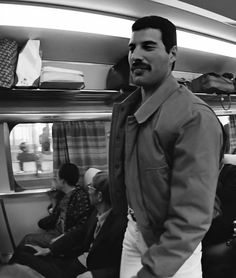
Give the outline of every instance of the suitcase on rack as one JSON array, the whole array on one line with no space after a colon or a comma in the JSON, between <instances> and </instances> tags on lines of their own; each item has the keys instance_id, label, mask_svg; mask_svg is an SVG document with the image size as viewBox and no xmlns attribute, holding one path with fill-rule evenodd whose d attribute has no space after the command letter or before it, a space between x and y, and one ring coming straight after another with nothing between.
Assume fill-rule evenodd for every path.
<instances>
[{"instance_id":1,"label":"suitcase on rack","mask_svg":"<svg viewBox=\"0 0 236 278\"><path fill-rule=\"evenodd\" d=\"M194 93L205 93L214 94L212 93L220 94L224 93L228 94L232 93L236 93L235 87L234 82L235 84L235 81L218 74L214 73L206 73L197 78L192 80L191 84L191 88Z\"/></svg>"}]
</instances>

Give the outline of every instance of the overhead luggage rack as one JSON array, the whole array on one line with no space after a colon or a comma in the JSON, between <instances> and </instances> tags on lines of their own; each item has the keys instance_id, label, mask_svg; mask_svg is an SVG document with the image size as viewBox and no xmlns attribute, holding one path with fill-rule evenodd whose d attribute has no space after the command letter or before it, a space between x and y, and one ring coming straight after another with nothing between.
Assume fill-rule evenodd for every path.
<instances>
[{"instance_id":1,"label":"overhead luggage rack","mask_svg":"<svg viewBox=\"0 0 236 278\"><path fill-rule=\"evenodd\" d=\"M217 92L217 93L208 94L204 93L195 93L197 96L203 100L213 108L217 115L221 115L234 114L236 113L236 92L230 93L224 92L220 92L222 93Z\"/></svg>"},{"instance_id":2,"label":"overhead luggage rack","mask_svg":"<svg viewBox=\"0 0 236 278\"><path fill-rule=\"evenodd\" d=\"M88 90L82 89L84 90L60 89L50 89L28 88L13 88L11 89L0 89L0 100L14 99L27 100L43 100L47 99L62 100L95 100L100 101L112 99L116 96L120 96L120 92L115 90Z\"/></svg>"},{"instance_id":3,"label":"overhead luggage rack","mask_svg":"<svg viewBox=\"0 0 236 278\"><path fill-rule=\"evenodd\" d=\"M9 107L28 107L33 109L38 106L47 107L47 106L51 107L64 106L64 107L71 106L104 105L108 107L112 106L114 100L118 98L122 94L118 91L112 90L78 90L44 89L23 89L15 88L13 89L0 89L0 107L4 108Z\"/></svg>"},{"instance_id":4,"label":"overhead luggage rack","mask_svg":"<svg viewBox=\"0 0 236 278\"><path fill-rule=\"evenodd\" d=\"M15 88L13 89L0 89L0 122L7 121L21 121L26 122L31 121L35 122L40 121L44 122L83 119L104 119L111 118L111 114L114 101L122 94L118 91L112 90L77 90L43 89Z\"/></svg>"}]
</instances>

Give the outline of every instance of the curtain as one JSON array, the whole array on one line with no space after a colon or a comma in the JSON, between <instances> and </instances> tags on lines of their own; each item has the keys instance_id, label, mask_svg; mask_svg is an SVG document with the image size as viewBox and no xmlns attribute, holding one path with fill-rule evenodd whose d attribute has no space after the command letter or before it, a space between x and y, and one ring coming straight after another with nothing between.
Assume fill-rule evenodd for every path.
<instances>
[{"instance_id":1,"label":"curtain","mask_svg":"<svg viewBox=\"0 0 236 278\"><path fill-rule=\"evenodd\" d=\"M103 170L107 170L108 166L107 140L106 129L106 122L102 121L68 121L64 122L60 122L54 123L52 127L53 147L53 167L56 171L62 163L68 162L76 164L79 168L80 172L80 178L83 177L84 173L88 168L92 167L97 168ZM81 178L80 183L83 183L83 179Z\"/></svg>"},{"instance_id":2,"label":"curtain","mask_svg":"<svg viewBox=\"0 0 236 278\"><path fill-rule=\"evenodd\" d=\"M231 154L236 153L236 115L230 115L229 118L229 139L230 147L230 151L229 151Z\"/></svg>"}]
</instances>

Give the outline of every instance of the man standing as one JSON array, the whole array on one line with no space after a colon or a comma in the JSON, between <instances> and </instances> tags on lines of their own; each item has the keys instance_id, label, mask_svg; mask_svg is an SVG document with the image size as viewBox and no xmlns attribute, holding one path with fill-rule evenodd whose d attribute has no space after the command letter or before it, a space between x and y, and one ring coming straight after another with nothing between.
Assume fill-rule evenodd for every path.
<instances>
[{"instance_id":1,"label":"man standing","mask_svg":"<svg viewBox=\"0 0 236 278\"><path fill-rule=\"evenodd\" d=\"M129 61L132 79L134 84L140 87L126 99L122 102L114 105L110 139L109 169L111 188L111 195L114 209L128 213L128 223L123 244L120 278L128 278L135 277L146 278L159 277L198 278L202 277L201 264L201 242L212 221L213 207L224 142L223 133L221 125L211 108L183 86L179 85L172 75L177 53L176 28L169 20L156 16L147 16L136 21L132 27L132 34L129 44Z\"/></svg>"},{"instance_id":2,"label":"man standing","mask_svg":"<svg viewBox=\"0 0 236 278\"><path fill-rule=\"evenodd\" d=\"M39 135L39 142L41 145L41 151L42 153L46 153L46 155L49 151L50 153L50 134L49 127L48 125L43 128L42 134Z\"/></svg>"}]
</instances>

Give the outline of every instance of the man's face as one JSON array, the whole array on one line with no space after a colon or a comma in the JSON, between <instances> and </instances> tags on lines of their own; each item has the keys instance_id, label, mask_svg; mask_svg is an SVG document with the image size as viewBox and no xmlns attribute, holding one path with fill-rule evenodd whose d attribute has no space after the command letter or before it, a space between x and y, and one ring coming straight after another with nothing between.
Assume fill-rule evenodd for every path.
<instances>
[{"instance_id":1,"label":"man's face","mask_svg":"<svg viewBox=\"0 0 236 278\"><path fill-rule=\"evenodd\" d=\"M58 172L57 175L54 181L54 185L57 190L62 191L64 186L63 179L60 179L59 174L58 176Z\"/></svg>"},{"instance_id":2,"label":"man's face","mask_svg":"<svg viewBox=\"0 0 236 278\"><path fill-rule=\"evenodd\" d=\"M29 152L29 148L26 144L22 144L22 147L21 148L23 152Z\"/></svg>"},{"instance_id":3,"label":"man's face","mask_svg":"<svg viewBox=\"0 0 236 278\"><path fill-rule=\"evenodd\" d=\"M97 192L98 194L97 190L93 185L93 183L91 183L87 185L88 194L89 196L90 204L94 206L97 204Z\"/></svg>"},{"instance_id":4,"label":"man's face","mask_svg":"<svg viewBox=\"0 0 236 278\"><path fill-rule=\"evenodd\" d=\"M171 71L172 64L176 59L176 47L174 46L168 54L162 41L162 35L160 30L156 29L149 28L133 32L129 44L129 61L131 73L133 79L133 83L139 86L147 87L152 86L159 86L162 82L169 74Z\"/></svg>"}]
</instances>

